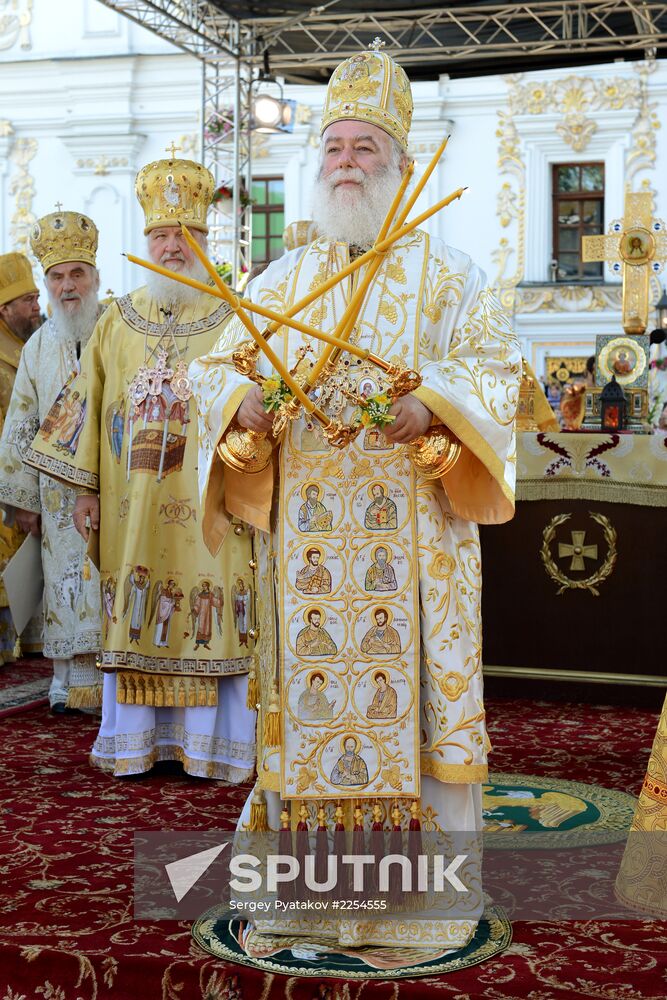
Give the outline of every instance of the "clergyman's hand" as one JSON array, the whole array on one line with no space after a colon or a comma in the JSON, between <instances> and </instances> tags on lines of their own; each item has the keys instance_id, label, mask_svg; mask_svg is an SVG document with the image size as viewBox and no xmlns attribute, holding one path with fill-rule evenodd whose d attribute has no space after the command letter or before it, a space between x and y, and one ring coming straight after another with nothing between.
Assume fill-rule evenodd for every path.
<instances>
[{"instance_id":1,"label":"clergyman's hand","mask_svg":"<svg viewBox=\"0 0 667 1000\"><path fill-rule=\"evenodd\" d=\"M41 515L21 508L14 508L14 514L16 523L20 529L26 534L30 534L37 536L41 536Z\"/></svg>"},{"instance_id":2,"label":"clergyman's hand","mask_svg":"<svg viewBox=\"0 0 667 1000\"><path fill-rule=\"evenodd\" d=\"M100 522L100 503L98 495L86 494L77 497L74 508L73 515L73 522L76 529L85 541L89 541L90 529L98 531Z\"/></svg>"},{"instance_id":3,"label":"clergyman's hand","mask_svg":"<svg viewBox=\"0 0 667 1000\"><path fill-rule=\"evenodd\" d=\"M395 421L383 428L384 435L393 442L400 444L408 444L425 433L431 425L432 412L411 393L398 399L392 406L389 412L396 417Z\"/></svg>"},{"instance_id":4,"label":"clergyman's hand","mask_svg":"<svg viewBox=\"0 0 667 1000\"><path fill-rule=\"evenodd\" d=\"M263 393L260 387L255 385L246 395L237 412L236 417L241 427L260 432L270 432L273 424L273 416L264 410L263 401Z\"/></svg>"}]
</instances>

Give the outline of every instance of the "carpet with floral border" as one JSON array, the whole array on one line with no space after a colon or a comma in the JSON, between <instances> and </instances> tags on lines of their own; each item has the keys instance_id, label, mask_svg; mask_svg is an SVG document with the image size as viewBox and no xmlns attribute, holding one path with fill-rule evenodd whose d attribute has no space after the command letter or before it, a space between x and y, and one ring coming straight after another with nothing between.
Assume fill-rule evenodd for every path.
<instances>
[{"instance_id":1,"label":"carpet with floral border","mask_svg":"<svg viewBox=\"0 0 667 1000\"><path fill-rule=\"evenodd\" d=\"M142 779L114 779L91 767L87 759L96 729L95 721L84 716L52 717L41 707L0 719L1 777L0 871L4 891L0 903L0 1000L42 997L52 1000L134 1000L139 996L169 1000L361 1000L367 997L406 1000L438 996L455 1000L565 1000L574 996L608 1000L663 1000L667 995L667 923L645 920L514 921L512 944L482 964L446 974L394 982L304 978L233 966L204 953L193 940L189 922L142 922L133 919L132 876L132 839L134 830L233 829L248 787L227 788L203 780L156 772ZM568 779L636 795L642 782L659 714L630 708L493 699L487 703L495 772Z\"/></svg>"}]
</instances>

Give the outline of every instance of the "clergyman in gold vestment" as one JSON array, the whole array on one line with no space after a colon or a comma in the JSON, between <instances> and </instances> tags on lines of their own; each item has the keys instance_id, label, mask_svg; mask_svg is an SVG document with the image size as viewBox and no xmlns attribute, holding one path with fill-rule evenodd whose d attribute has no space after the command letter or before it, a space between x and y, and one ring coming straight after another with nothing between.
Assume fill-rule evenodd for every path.
<instances>
[{"instance_id":1,"label":"clergyman in gold vestment","mask_svg":"<svg viewBox=\"0 0 667 1000\"><path fill-rule=\"evenodd\" d=\"M197 418L186 365L211 348L229 320L229 308L215 299L184 289L166 277L149 272L150 284L116 300L102 316L81 359L81 371L43 423L28 454L32 465L79 487L73 522L85 537L99 525L99 564L101 581L103 698L101 727L92 750L92 762L119 775L146 772L159 760L180 761L187 773L236 783L252 776L254 765L254 712L246 708L247 676L253 657L246 630L241 636L233 600L241 580L250 594L254 589L250 533L218 512L218 522L229 528L221 551L214 559L203 544L196 486ZM207 212L215 182L207 168L188 160L168 159L150 163L138 173L136 191L145 214L148 254L157 264L199 276L199 267L181 234L181 222L197 232L201 245L206 245ZM73 421L79 429L69 436Z\"/></svg>"},{"instance_id":2,"label":"clergyman in gold vestment","mask_svg":"<svg viewBox=\"0 0 667 1000\"><path fill-rule=\"evenodd\" d=\"M39 293L35 284L30 261L21 253L13 252L0 256L0 433L3 427L24 343L40 325ZM0 577L0 662L11 662L14 658L14 650L16 637L4 585ZM23 542L24 533L18 525L0 523L0 573Z\"/></svg>"}]
</instances>

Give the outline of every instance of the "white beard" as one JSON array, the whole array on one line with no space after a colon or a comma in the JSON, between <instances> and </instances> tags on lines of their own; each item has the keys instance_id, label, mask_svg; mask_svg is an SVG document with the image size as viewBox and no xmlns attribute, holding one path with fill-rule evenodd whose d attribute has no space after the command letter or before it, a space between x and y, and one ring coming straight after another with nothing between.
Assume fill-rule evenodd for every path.
<instances>
[{"instance_id":1,"label":"white beard","mask_svg":"<svg viewBox=\"0 0 667 1000\"><path fill-rule=\"evenodd\" d=\"M151 296L161 305L175 307L194 303L205 293L152 271L147 271L146 286ZM196 258L190 265L186 264L181 271L176 272L208 284L209 275L202 263ZM165 264L161 266L169 266Z\"/></svg>"},{"instance_id":2,"label":"white beard","mask_svg":"<svg viewBox=\"0 0 667 1000\"><path fill-rule=\"evenodd\" d=\"M367 175L359 168L339 168L326 177L318 176L314 186L312 216L319 234L332 240L360 246L370 246L375 240L401 180L401 173L397 163L389 163L376 174ZM343 178L359 182L359 188L335 187Z\"/></svg>"},{"instance_id":3,"label":"white beard","mask_svg":"<svg viewBox=\"0 0 667 1000\"><path fill-rule=\"evenodd\" d=\"M100 312L97 289L93 289L86 296L81 298L79 306L72 312L58 299L49 294L49 300L52 310L54 322L59 335L64 340L73 341L80 344L82 348L86 345L92 334Z\"/></svg>"}]
</instances>

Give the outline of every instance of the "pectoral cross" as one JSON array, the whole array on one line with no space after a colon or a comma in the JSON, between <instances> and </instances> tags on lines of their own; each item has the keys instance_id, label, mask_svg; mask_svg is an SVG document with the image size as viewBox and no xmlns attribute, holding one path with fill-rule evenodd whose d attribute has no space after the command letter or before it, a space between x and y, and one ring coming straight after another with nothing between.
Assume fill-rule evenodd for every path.
<instances>
[{"instance_id":1,"label":"pectoral cross","mask_svg":"<svg viewBox=\"0 0 667 1000\"><path fill-rule=\"evenodd\" d=\"M647 192L639 193L626 192L623 219L612 222L606 235L586 236L582 238L582 258L583 262L600 261L610 261L612 272L623 275L623 327L626 333L632 335L642 335L647 328L649 304L649 274L661 272L667 257L667 232L663 221L651 218L651 194Z\"/></svg>"},{"instance_id":2,"label":"pectoral cross","mask_svg":"<svg viewBox=\"0 0 667 1000\"><path fill-rule=\"evenodd\" d=\"M182 147L177 146L173 141L169 146L165 148L165 151L169 153L171 159L174 159L176 151L181 151Z\"/></svg>"},{"instance_id":3,"label":"pectoral cross","mask_svg":"<svg viewBox=\"0 0 667 1000\"><path fill-rule=\"evenodd\" d=\"M586 533L585 531L571 531L572 544L560 543L558 547L558 558L565 558L571 556L570 570L577 571L585 571L585 558L598 559L598 545L584 545Z\"/></svg>"}]
</instances>

